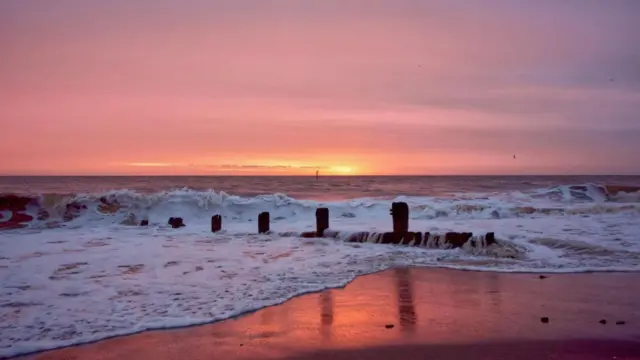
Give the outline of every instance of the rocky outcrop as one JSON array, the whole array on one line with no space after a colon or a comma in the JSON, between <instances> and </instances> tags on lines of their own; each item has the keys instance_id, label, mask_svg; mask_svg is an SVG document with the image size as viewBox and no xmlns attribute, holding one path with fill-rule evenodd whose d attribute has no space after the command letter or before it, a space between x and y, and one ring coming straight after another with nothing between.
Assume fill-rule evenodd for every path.
<instances>
[{"instance_id":1,"label":"rocky outcrop","mask_svg":"<svg viewBox=\"0 0 640 360\"><path fill-rule=\"evenodd\" d=\"M37 205L37 200L33 198L10 194L12 195L4 195L0 196L0 222L0 229L8 230L11 229L17 229L26 227L28 223L34 219L33 216L26 213L27 207L33 204Z\"/></svg>"}]
</instances>

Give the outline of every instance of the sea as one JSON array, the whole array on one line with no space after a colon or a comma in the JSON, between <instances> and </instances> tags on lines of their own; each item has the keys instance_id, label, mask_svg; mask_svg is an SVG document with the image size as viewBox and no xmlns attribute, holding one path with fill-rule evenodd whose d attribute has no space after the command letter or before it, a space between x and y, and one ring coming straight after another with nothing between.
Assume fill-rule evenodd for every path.
<instances>
[{"instance_id":1,"label":"sea","mask_svg":"<svg viewBox=\"0 0 640 360\"><path fill-rule=\"evenodd\" d=\"M0 358L78 344L142 331L210 323L283 302L298 295L346 285L357 276L394 267L415 266L501 272L561 273L584 272L640 271L640 176L375 176L319 177L0 177ZM443 234L451 231L478 234L494 232L497 244L451 248L447 244L427 247L345 242L350 233L363 232L380 233L392 230L390 207L393 202L407 202L410 210L409 230ZM330 230L341 235L332 238L302 238L300 233L315 230L315 211L319 206L330 209ZM257 234L258 213L270 212L271 234ZM222 216L222 231L211 233L211 216ZM170 217L182 217L185 227L174 228L167 224Z\"/></svg>"}]
</instances>

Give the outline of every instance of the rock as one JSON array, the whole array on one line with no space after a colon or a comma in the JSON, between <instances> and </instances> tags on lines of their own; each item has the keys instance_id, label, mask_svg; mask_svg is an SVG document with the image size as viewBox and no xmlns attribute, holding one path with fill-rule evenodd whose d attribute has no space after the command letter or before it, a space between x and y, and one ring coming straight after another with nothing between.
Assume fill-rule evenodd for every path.
<instances>
[{"instance_id":1,"label":"rock","mask_svg":"<svg viewBox=\"0 0 640 360\"><path fill-rule=\"evenodd\" d=\"M607 195L613 196L617 195L622 192L627 193L631 193L640 192L640 186L636 186L614 185L605 185L605 190Z\"/></svg>"},{"instance_id":2,"label":"rock","mask_svg":"<svg viewBox=\"0 0 640 360\"><path fill-rule=\"evenodd\" d=\"M618 321L617 320L616 325L625 325L626 323L626 321Z\"/></svg>"},{"instance_id":3,"label":"rock","mask_svg":"<svg viewBox=\"0 0 640 360\"><path fill-rule=\"evenodd\" d=\"M603 319L599 321L599 323L604 325L607 324L607 320Z\"/></svg>"},{"instance_id":4,"label":"rock","mask_svg":"<svg viewBox=\"0 0 640 360\"><path fill-rule=\"evenodd\" d=\"M33 198L23 196L13 195L0 195L0 211L4 210L17 211L22 211L26 210L26 206L37 201Z\"/></svg>"},{"instance_id":5,"label":"rock","mask_svg":"<svg viewBox=\"0 0 640 360\"><path fill-rule=\"evenodd\" d=\"M143 219L145 220L141 220L140 225L141 226L148 226L149 224L149 220L147 219Z\"/></svg>"},{"instance_id":6,"label":"rock","mask_svg":"<svg viewBox=\"0 0 640 360\"><path fill-rule=\"evenodd\" d=\"M20 213L14 212L9 220L9 222L19 223L28 222L29 222L33 220L33 216L24 213Z\"/></svg>"},{"instance_id":7,"label":"rock","mask_svg":"<svg viewBox=\"0 0 640 360\"><path fill-rule=\"evenodd\" d=\"M186 226L183 222L183 219L180 217L173 217L169 218L168 224L172 226L173 229L178 228Z\"/></svg>"},{"instance_id":8,"label":"rock","mask_svg":"<svg viewBox=\"0 0 640 360\"><path fill-rule=\"evenodd\" d=\"M543 317L539 320L541 320L541 322L547 324L545 323L549 323L549 321L550 321L548 317Z\"/></svg>"},{"instance_id":9,"label":"rock","mask_svg":"<svg viewBox=\"0 0 640 360\"><path fill-rule=\"evenodd\" d=\"M64 214L63 215L63 219L66 221L70 221L77 217L81 215L82 210L86 210L88 206L75 202L73 202L66 205L66 209Z\"/></svg>"},{"instance_id":10,"label":"rock","mask_svg":"<svg viewBox=\"0 0 640 360\"><path fill-rule=\"evenodd\" d=\"M548 277L544 275L540 275L539 278L540 279L545 279Z\"/></svg>"},{"instance_id":11,"label":"rock","mask_svg":"<svg viewBox=\"0 0 640 360\"><path fill-rule=\"evenodd\" d=\"M394 328L394 325L392 324L389 324L385 325L386 330L387 329L391 329Z\"/></svg>"}]
</instances>

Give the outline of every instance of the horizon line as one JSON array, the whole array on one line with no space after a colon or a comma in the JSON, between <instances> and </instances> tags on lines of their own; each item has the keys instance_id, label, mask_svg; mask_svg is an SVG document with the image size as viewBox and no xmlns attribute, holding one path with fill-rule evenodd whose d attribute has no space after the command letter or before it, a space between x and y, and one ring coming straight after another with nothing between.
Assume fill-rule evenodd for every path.
<instances>
[{"instance_id":1,"label":"horizon line","mask_svg":"<svg viewBox=\"0 0 640 360\"><path fill-rule=\"evenodd\" d=\"M525 177L529 176L550 177L552 176L557 177L561 176L568 177L577 177L581 176L585 177L606 176L640 176L640 173L618 174L612 173L590 174L577 174L539 173L537 174L356 174L337 174L321 175L318 177L328 178L341 177L495 177L499 176L508 177ZM316 174L288 174L286 175L280 174L263 175L249 174L238 175L236 174L137 174L0 174L0 177L308 177L315 178Z\"/></svg>"}]
</instances>

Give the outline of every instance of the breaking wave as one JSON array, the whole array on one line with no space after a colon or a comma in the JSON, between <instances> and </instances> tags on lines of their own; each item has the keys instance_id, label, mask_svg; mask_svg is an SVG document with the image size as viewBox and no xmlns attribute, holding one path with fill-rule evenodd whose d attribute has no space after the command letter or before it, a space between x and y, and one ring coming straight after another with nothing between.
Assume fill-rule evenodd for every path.
<instances>
[{"instance_id":1,"label":"breaking wave","mask_svg":"<svg viewBox=\"0 0 640 360\"><path fill-rule=\"evenodd\" d=\"M152 225L164 224L169 217L178 216L183 218L186 223L207 223L212 215L220 214L226 222L253 222L259 212L268 211L274 221L296 221L310 218L317 207L329 207L332 217L345 218L358 218L387 216L392 201L404 201L409 204L412 219L460 218L465 219L502 219L528 217L624 213L640 213L640 187L586 184L555 187L526 192L516 191L503 193L463 194L447 197L431 197L361 198L342 201L328 202L295 199L281 193L251 197L242 197L212 190L198 191L186 188L170 190L149 194L128 190L116 190L92 194L42 194L36 195L8 194L0 195L0 229L33 228L52 228L69 225L78 226L103 222L109 224L138 225L141 220L149 220Z\"/></svg>"}]
</instances>

